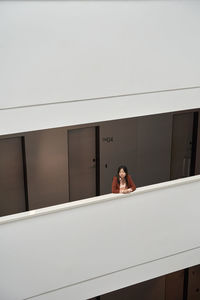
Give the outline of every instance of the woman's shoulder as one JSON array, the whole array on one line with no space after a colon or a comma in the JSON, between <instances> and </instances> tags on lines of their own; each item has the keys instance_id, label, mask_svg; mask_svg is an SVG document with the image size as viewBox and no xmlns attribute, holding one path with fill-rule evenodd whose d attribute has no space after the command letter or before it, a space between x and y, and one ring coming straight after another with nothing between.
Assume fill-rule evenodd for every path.
<instances>
[{"instance_id":1,"label":"woman's shoulder","mask_svg":"<svg viewBox=\"0 0 200 300\"><path fill-rule=\"evenodd\" d=\"M127 179L130 183L130 181L134 181L133 180L132 176L128 174L127 177Z\"/></svg>"},{"instance_id":2,"label":"woman's shoulder","mask_svg":"<svg viewBox=\"0 0 200 300\"><path fill-rule=\"evenodd\" d=\"M117 176L113 176L113 183L118 183L118 179Z\"/></svg>"}]
</instances>

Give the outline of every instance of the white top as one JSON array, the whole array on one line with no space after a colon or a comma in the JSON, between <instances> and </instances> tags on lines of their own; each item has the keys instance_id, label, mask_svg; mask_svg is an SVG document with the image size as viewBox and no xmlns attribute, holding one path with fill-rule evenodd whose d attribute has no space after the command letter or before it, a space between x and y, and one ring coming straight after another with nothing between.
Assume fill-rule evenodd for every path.
<instances>
[{"instance_id":1,"label":"white top","mask_svg":"<svg viewBox=\"0 0 200 300\"><path fill-rule=\"evenodd\" d=\"M126 188L126 182L124 179L124 183L120 177L120 193L124 193L123 192Z\"/></svg>"}]
</instances>

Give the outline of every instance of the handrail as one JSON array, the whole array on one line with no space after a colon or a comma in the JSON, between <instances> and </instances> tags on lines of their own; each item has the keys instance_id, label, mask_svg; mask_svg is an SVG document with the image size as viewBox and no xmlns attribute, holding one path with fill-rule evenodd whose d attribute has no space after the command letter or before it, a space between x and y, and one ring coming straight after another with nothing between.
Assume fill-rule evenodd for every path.
<instances>
[{"instance_id":1,"label":"handrail","mask_svg":"<svg viewBox=\"0 0 200 300\"><path fill-rule=\"evenodd\" d=\"M200 263L200 237L198 233L200 226L199 212L200 206L199 196L200 180L200 175L190 177L138 188L135 192L128 194L109 194L92 198L3 217L0 220L0 237L2 242L0 247L1 271L4 275L0 283L1 299L18 300L34 298L36 300L63 299L86 299L134 284L186 268Z\"/></svg>"},{"instance_id":2,"label":"handrail","mask_svg":"<svg viewBox=\"0 0 200 300\"><path fill-rule=\"evenodd\" d=\"M110 201L116 199L130 197L132 194L116 194L110 193L112 194L107 194L76 201L47 207L33 210L1 217L0 218L0 225L3 224L20 220L39 216L49 214L55 213L61 211L69 210L84 206L93 205L102 202ZM192 176L165 182L155 184L137 188L134 192L134 195L142 194L145 193L166 188L176 186L188 184L193 182L200 181L200 175Z\"/></svg>"}]
</instances>

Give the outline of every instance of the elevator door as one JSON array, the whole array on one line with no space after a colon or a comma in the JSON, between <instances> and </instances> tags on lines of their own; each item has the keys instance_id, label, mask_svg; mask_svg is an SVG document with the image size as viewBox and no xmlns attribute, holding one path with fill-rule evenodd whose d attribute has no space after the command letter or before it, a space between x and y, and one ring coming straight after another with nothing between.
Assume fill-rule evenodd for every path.
<instances>
[{"instance_id":1,"label":"elevator door","mask_svg":"<svg viewBox=\"0 0 200 300\"><path fill-rule=\"evenodd\" d=\"M68 133L69 157L69 195L70 201L73 201L87 198L96 196L96 148L95 127L89 127L91 128L86 128L71 130Z\"/></svg>"},{"instance_id":2,"label":"elevator door","mask_svg":"<svg viewBox=\"0 0 200 300\"><path fill-rule=\"evenodd\" d=\"M192 155L192 147L194 142L193 139L193 125L194 115L193 111L188 113L184 113L178 114L173 116L173 127L172 138L171 161L171 179L175 179L182 178L190 176L191 165Z\"/></svg>"},{"instance_id":3,"label":"elevator door","mask_svg":"<svg viewBox=\"0 0 200 300\"><path fill-rule=\"evenodd\" d=\"M4 139L0 140L0 216L3 216L16 213L22 212L26 210L24 184L23 160L22 153L22 142L21 138L11 138L9 139Z\"/></svg>"}]
</instances>

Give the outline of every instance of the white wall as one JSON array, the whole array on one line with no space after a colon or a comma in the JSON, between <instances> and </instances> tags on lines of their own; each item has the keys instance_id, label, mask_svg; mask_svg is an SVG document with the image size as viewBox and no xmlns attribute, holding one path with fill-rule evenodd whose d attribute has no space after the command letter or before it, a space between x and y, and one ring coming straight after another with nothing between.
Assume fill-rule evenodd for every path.
<instances>
[{"instance_id":1,"label":"white wall","mask_svg":"<svg viewBox=\"0 0 200 300\"><path fill-rule=\"evenodd\" d=\"M172 272L200 263L200 238L198 233L200 229L200 221L199 216L200 204L199 199L200 175L188 178L141 188L128 195L119 195L111 194L90 199L10 216L2 217L0 221L0 238L1 242L0 253L1 277L0 284L1 298L8 300L21 300L31 297L36 300L75 299L85 299Z\"/></svg>"},{"instance_id":2,"label":"white wall","mask_svg":"<svg viewBox=\"0 0 200 300\"><path fill-rule=\"evenodd\" d=\"M200 63L199 59L200 45L199 39L200 33L200 2L192 0L184 1L131 1L0 1L0 108L5 110L0 110L0 134L11 133L115 119L199 107L200 89L192 87L200 87ZM56 103L62 101L73 103L42 106L7 110L6 108L41 104ZM107 98L103 100L85 100L90 99L124 95L146 93L145 95L116 98ZM165 92L168 90L177 89L192 88L188 90ZM74 101L84 99L83 103ZM158 91L165 91L157 94Z\"/></svg>"}]
</instances>

